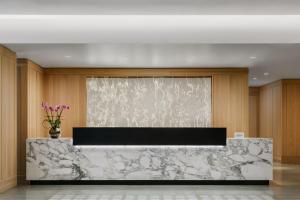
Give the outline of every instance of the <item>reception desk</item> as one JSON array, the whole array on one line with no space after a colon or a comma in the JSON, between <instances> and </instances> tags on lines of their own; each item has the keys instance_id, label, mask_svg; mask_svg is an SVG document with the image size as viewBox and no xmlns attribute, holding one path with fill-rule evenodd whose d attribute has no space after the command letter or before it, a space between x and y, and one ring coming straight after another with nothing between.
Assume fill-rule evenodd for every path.
<instances>
[{"instance_id":1,"label":"reception desk","mask_svg":"<svg viewBox=\"0 0 300 200\"><path fill-rule=\"evenodd\" d=\"M26 179L32 181L54 181L86 180L109 181L123 180L127 181L132 180L141 180L150 181L154 180L167 181L179 180L186 181L267 181L272 180L272 139L262 138L228 139L225 146L208 146L194 145L190 146L178 145L158 145L154 146L150 145L106 145L74 146L72 139L68 138L52 139L42 138L40 139L27 139L26 144Z\"/></svg>"}]
</instances>

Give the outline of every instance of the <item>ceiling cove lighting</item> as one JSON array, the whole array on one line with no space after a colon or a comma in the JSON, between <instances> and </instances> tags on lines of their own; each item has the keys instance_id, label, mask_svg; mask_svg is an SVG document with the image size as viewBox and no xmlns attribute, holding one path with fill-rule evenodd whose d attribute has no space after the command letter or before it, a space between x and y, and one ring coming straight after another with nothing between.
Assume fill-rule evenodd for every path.
<instances>
[{"instance_id":1,"label":"ceiling cove lighting","mask_svg":"<svg viewBox=\"0 0 300 200\"><path fill-rule=\"evenodd\" d=\"M146 43L237 43L296 43L300 42L300 15L0 15L0 40L3 43L106 43L112 42L117 43L129 42L127 43L137 43L141 42ZM16 34L22 32L27 34Z\"/></svg>"},{"instance_id":2,"label":"ceiling cove lighting","mask_svg":"<svg viewBox=\"0 0 300 200\"><path fill-rule=\"evenodd\" d=\"M0 41L3 43L282 43L296 43L300 42L300 15L0 15Z\"/></svg>"}]
</instances>

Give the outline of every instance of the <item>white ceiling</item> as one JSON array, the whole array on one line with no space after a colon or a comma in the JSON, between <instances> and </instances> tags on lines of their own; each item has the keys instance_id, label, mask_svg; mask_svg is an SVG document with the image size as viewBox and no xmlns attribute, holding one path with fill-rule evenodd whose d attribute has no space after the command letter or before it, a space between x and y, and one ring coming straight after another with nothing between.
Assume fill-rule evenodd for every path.
<instances>
[{"instance_id":1,"label":"white ceiling","mask_svg":"<svg viewBox=\"0 0 300 200\"><path fill-rule=\"evenodd\" d=\"M261 14L265 15L276 14L300 14L300 0L0 0L0 13L3 14L86 14L90 15L97 14L165 14L163 15L172 14L211 14L216 15L221 14Z\"/></svg>"},{"instance_id":2,"label":"white ceiling","mask_svg":"<svg viewBox=\"0 0 300 200\"><path fill-rule=\"evenodd\" d=\"M300 78L300 44L6 44L6 46L17 52L18 57L28 58L45 67L147 67L151 68L160 67L222 67L249 67L250 71L249 80L252 86L262 85L283 78ZM267 71L269 75L263 75ZM254 77L258 79L253 80Z\"/></svg>"},{"instance_id":3,"label":"white ceiling","mask_svg":"<svg viewBox=\"0 0 300 200\"><path fill-rule=\"evenodd\" d=\"M0 43L300 43L300 15L199 15L28 15L0 15Z\"/></svg>"},{"instance_id":4,"label":"white ceiling","mask_svg":"<svg viewBox=\"0 0 300 200\"><path fill-rule=\"evenodd\" d=\"M300 78L300 0L294 0L25 0L0 0L0 42L17 52L19 57L29 58L45 67L206 67L249 67L250 71L249 81L252 86L260 85L284 78ZM263 75L266 71L270 75Z\"/></svg>"}]
</instances>

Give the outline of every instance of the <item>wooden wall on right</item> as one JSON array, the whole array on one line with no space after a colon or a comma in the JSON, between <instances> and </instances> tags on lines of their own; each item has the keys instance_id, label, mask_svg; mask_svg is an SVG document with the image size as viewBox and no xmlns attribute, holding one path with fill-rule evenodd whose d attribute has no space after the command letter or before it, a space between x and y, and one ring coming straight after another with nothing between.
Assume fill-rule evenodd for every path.
<instances>
[{"instance_id":1,"label":"wooden wall on right","mask_svg":"<svg viewBox=\"0 0 300 200\"><path fill-rule=\"evenodd\" d=\"M260 87L259 106L259 130L258 128L259 137L273 138L273 153L275 161L281 161L282 151L282 81L278 81L273 83Z\"/></svg>"},{"instance_id":2,"label":"wooden wall on right","mask_svg":"<svg viewBox=\"0 0 300 200\"><path fill-rule=\"evenodd\" d=\"M300 91L300 80L281 80L270 84L260 87L259 92L259 114L258 119L259 123L258 128L259 137L269 137L273 138L273 146L274 160L279 161L285 163L300 163ZM250 113L252 112L250 109Z\"/></svg>"},{"instance_id":3,"label":"wooden wall on right","mask_svg":"<svg viewBox=\"0 0 300 200\"><path fill-rule=\"evenodd\" d=\"M288 163L300 163L300 80L282 80L282 103L283 121L282 126L283 130L282 135L283 133L283 152L282 161Z\"/></svg>"}]
</instances>

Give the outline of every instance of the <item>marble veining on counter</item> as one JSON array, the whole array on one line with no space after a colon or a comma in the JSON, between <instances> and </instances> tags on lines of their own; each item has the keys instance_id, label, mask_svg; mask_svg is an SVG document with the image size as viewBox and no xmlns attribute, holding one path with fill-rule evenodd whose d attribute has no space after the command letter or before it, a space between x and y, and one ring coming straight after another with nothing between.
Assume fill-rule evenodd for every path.
<instances>
[{"instance_id":1,"label":"marble veining on counter","mask_svg":"<svg viewBox=\"0 0 300 200\"><path fill-rule=\"evenodd\" d=\"M227 146L72 146L72 139L48 139L27 139L26 152L26 171L27 180L272 180L272 139L227 139Z\"/></svg>"}]
</instances>

